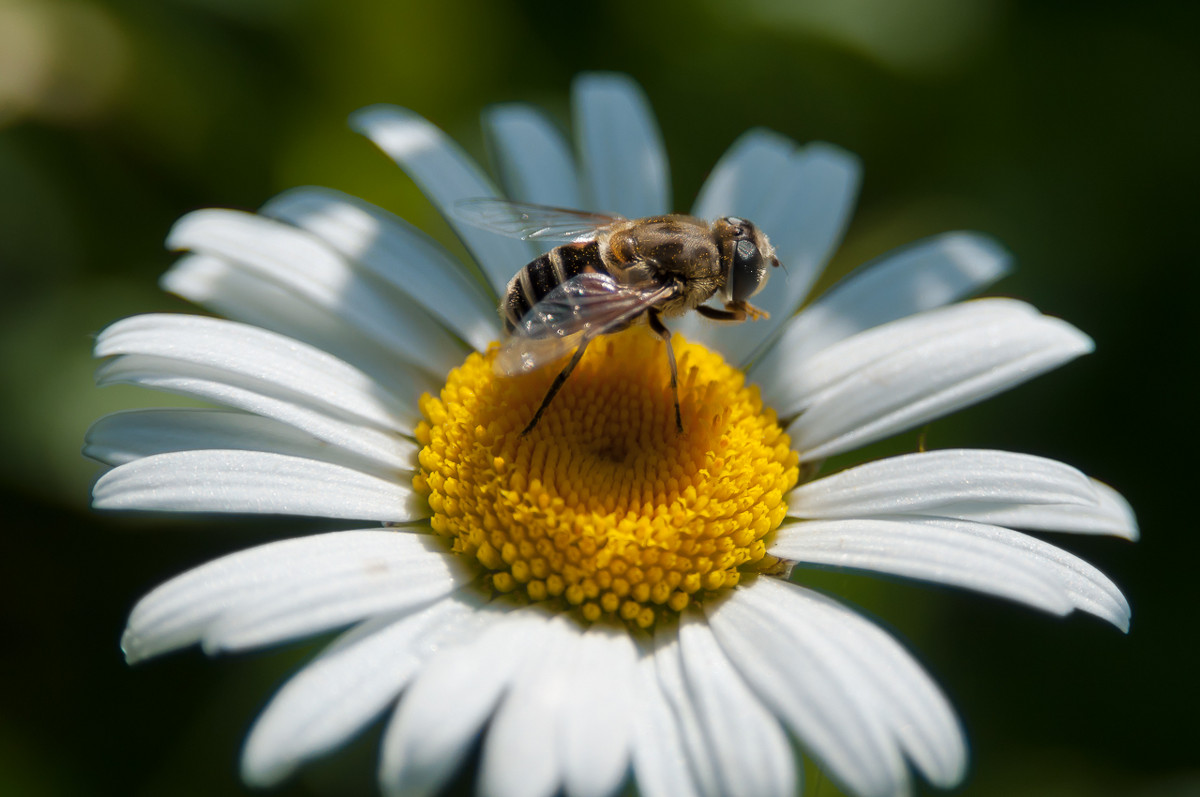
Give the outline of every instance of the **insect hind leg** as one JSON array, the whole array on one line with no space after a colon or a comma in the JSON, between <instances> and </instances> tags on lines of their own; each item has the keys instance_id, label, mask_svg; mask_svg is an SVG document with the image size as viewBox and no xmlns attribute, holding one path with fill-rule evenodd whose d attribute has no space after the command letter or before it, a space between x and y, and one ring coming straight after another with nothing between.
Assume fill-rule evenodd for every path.
<instances>
[{"instance_id":1,"label":"insect hind leg","mask_svg":"<svg viewBox=\"0 0 1200 797\"><path fill-rule=\"evenodd\" d=\"M677 364L672 345L670 332L664 325L658 312L651 310L648 314L648 322L651 330L665 342L667 350L670 372L670 385L673 393L676 430L678 434L682 434L683 430L678 392Z\"/></svg>"},{"instance_id":2,"label":"insect hind leg","mask_svg":"<svg viewBox=\"0 0 1200 797\"><path fill-rule=\"evenodd\" d=\"M555 378L529 424L522 430L521 435L523 437L530 433L537 425L543 414L581 359L591 339L585 336L570 361Z\"/></svg>"}]
</instances>

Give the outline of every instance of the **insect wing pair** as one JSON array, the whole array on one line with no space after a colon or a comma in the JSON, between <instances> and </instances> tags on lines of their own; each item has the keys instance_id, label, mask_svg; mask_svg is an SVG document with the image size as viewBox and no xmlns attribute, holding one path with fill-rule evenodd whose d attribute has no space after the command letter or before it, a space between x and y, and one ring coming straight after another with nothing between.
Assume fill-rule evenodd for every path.
<instances>
[{"instance_id":1,"label":"insect wing pair","mask_svg":"<svg viewBox=\"0 0 1200 797\"><path fill-rule=\"evenodd\" d=\"M653 281L632 284L619 282L606 272L586 271L559 283L535 303L519 321L503 344L495 363L498 373L513 376L537 370L557 360L587 340L619 329L667 299L675 289ZM591 240L607 227L624 219L616 216L563 209L497 199L471 199L459 202L454 209L461 219L475 226L504 235L525 240L576 242Z\"/></svg>"}]
</instances>

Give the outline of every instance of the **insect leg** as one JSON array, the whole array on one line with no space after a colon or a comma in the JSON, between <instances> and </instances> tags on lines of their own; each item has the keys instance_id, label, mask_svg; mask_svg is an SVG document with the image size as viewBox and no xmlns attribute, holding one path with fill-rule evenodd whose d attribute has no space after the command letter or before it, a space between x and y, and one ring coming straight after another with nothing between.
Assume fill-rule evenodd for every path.
<instances>
[{"instance_id":1,"label":"insect leg","mask_svg":"<svg viewBox=\"0 0 1200 797\"><path fill-rule=\"evenodd\" d=\"M658 312L651 309L648 313L648 320L650 328L666 343L670 372L670 383L673 394L677 433L682 434L683 430L677 383L677 366L671 342L671 336L669 331L664 325Z\"/></svg>"},{"instance_id":2,"label":"insect leg","mask_svg":"<svg viewBox=\"0 0 1200 797\"><path fill-rule=\"evenodd\" d=\"M739 302L730 302L726 304L725 309L718 309L703 304L695 309L703 316L712 320L738 322L744 321L748 317L754 320L769 318L769 313L754 306L744 301Z\"/></svg>"},{"instance_id":3,"label":"insect leg","mask_svg":"<svg viewBox=\"0 0 1200 797\"><path fill-rule=\"evenodd\" d=\"M584 337L570 361L555 378L532 419L526 427L521 432L522 437L526 435L533 430L548 407L582 357L591 339L590 337Z\"/></svg>"},{"instance_id":4,"label":"insect leg","mask_svg":"<svg viewBox=\"0 0 1200 797\"><path fill-rule=\"evenodd\" d=\"M701 305L696 308L697 312L706 318L718 321L740 322L745 320L746 314L727 309L720 309L705 305Z\"/></svg>"}]
</instances>

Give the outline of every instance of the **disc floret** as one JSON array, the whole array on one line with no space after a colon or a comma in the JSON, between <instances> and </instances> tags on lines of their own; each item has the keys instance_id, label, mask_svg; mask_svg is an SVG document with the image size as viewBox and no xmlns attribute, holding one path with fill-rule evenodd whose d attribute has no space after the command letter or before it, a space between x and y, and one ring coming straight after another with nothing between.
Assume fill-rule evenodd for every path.
<instances>
[{"instance_id":1,"label":"disc floret","mask_svg":"<svg viewBox=\"0 0 1200 797\"><path fill-rule=\"evenodd\" d=\"M784 497L798 480L798 457L772 411L764 408L755 387L745 387L743 376L717 354L677 336L673 342L679 362L679 391L684 433L676 433L673 398L667 381L665 345L641 327L597 339L536 427L524 437L521 431L537 408L555 371L554 367L516 378L496 376L492 364L497 349L473 354L449 376L439 397L423 396L416 436L423 448L415 487L429 498L433 530L451 540L453 551L478 561L491 587L502 593L523 592L532 601L555 601L591 622L609 616L646 628L660 616L737 586L743 575L770 564L764 540L787 513Z\"/></svg>"}]
</instances>

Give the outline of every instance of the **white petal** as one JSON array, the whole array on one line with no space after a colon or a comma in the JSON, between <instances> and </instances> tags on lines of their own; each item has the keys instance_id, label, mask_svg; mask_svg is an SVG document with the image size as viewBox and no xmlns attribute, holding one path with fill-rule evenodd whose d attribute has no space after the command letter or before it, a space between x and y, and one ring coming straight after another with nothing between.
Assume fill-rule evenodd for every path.
<instances>
[{"instance_id":1,"label":"white petal","mask_svg":"<svg viewBox=\"0 0 1200 797\"><path fill-rule=\"evenodd\" d=\"M795 357L786 351L779 365L766 380L765 386L775 398L773 406L785 417L801 412L875 362L892 357L931 340L961 336L987 324L1014 323L1039 316L1036 309L1024 303L1008 299L988 298L953 305L917 314L860 332L817 352ZM774 351L783 352L777 346Z\"/></svg>"},{"instance_id":2,"label":"white petal","mask_svg":"<svg viewBox=\"0 0 1200 797\"><path fill-rule=\"evenodd\" d=\"M329 462L381 475L389 472L374 461L357 457L275 420L235 411L199 409L150 409L118 412L101 418L87 432L83 454L109 465L121 465L151 455L180 451L207 449L245 450L268 452ZM407 455L409 468L416 469L417 446L401 438L400 443Z\"/></svg>"},{"instance_id":3,"label":"white petal","mask_svg":"<svg viewBox=\"0 0 1200 797\"><path fill-rule=\"evenodd\" d=\"M690 778L698 793L704 797L721 797L721 782L716 763L717 752L711 749L710 741L703 731L699 711L689 691L683 668L678 635L674 628L667 626L656 629L652 657L656 686L660 690L671 710L690 772Z\"/></svg>"},{"instance_id":4,"label":"white petal","mask_svg":"<svg viewBox=\"0 0 1200 797\"><path fill-rule=\"evenodd\" d=\"M380 468L394 472L405 472L411 467L413 443L395 432L383 431L365 425L361 419L337 417L327 408L315 409L304 405L299 397L275 390L275 386L259 384L235 374L224 373L212 368L153 356L123 355L110 360L97 370L96 377L98 385L132 384L198 398L278 420L353 455L375 463L369 470L376 471ZM281 392L278 396L261 391Z\"/></svg>"},{"instance_id":5,"label":"white petal","mask_svg":"<svg viewBox=\"0 0 1200 797\"><path fill-rule=\"evenodd\" d=\"M263 545L217 559L168 581L141 599L132 611L121 645L130 663L196 643L222 615L233 614L280 595L302 597L311 585L323 583L334 577L356 576L368 580L387 580L408 570L428 580L424 573L441 569L445 595L462 581L451 569L450 557L424 536L407 532L384 530L343 531L290 539ZM431 594L409 604L414 607L432 601L438 596Z\"/></svg>"},{"instance_id":6,"label":"white petal","mask_svg":"<svg viewBox=\"0 0 1200 797\"><path fill-rule=\"evenodd\" d=\"M643 655L637 666L637 710L633 717L634 741L632 755L638 793L648 797L698 797L701 793L694 780L681 733L680 723L673 714L671 707L660 686L653 655Z\"/></svg>"},{"instance_id":7,"label":"white petal","mask_svg":"<svg viewBox=\"0 0 1200 797\"><path fill-rule=\"evenodd\" d=\"M1025 535L1006 530L998 535L976 535L905 519L813 520L781 526L770 549L771 554L802 563L866 570L964 588L1016 601L1053 614L1065 615L1074 607L1061 581L1042 559L1024 549Z\"/></svg>"},{"instance_id":8,"label":"white petal","mask_svg":"<svg viewBox=\"0 0 1200 797\"><path fill-rule=\"evenodd\" d=\"M277 693L255 723L245 743L242 758L242 777L250 786L265 787L280 783L302 762L339 747L382 713L430 654L435 641L477 607L449 597L400 618L391 615L367 621L346 634L295 675Z\"/></svg>"},{"instance_id":9,"label":"white petal","mask_svg":"<svg viewBox=\"0 0 1200 797\"><path fill-rule=\"evenodd\" d=\"M198 254L180 256L160 281L161 287L221 316L275 332L335 356L366 374L403 406L415 408L420 395L437 387L433 380L389 349L349 327L333 312L223 259Z\"/></svg>"},{"instance_id":10,"label":"white petal","mask_svg":"<svg viewBox=\"0 0 1200 797\"><path fill-rule=\"evenodd\" d=\"M781 526L770 549L771 554L799 562L873 571L961 587L1009 599L1059 615L1078 608L1108 621L1124 631L1128 629L1130 609L1119 589L1097 569L1065 551L1030 536L1004 528L965 521L918 518L867 519L808 521Z\"/></svg>"},{"instance_id":11,"label":"white petal","mask_svg":"<svg viewBox=\"0 0 1200 797\"><path fill-rule=\"evenodd\" d=\"M845 790L862 797L890 797L909 793L908 777L901 752L884 715L854 669L847 666L847 652L815 617L820 607L817 596L799 588L788 614L775 612L771 594L757 583L736 590L724 601L705 607L710 625L726 654L762 701L773 710L825 770ZM869 640L863 636L857 642L864 647Z\"/></svg>"},{"instance_id":12,"label":"white petal","mask_svg":"<svg viewBox=\"0 0 1200 797\"><path fill-rule=\"evenodd\" d=\"M564 765L561 752L560 715L573 689L580 688L567 666L575 657L582 635L572 621L557 617L547 625L543 645L519 672L494 717L484 741L479 776L479 792L494 797L550 797L561 787Z\"/></svg>"},{"instance_id":13,"label":"white petal","mask_svg":"<svg viewBox=\"0 0 1200 797\"><path fill-rule=\"evenodd\" d=\"M839 518L899 514L970 520L996 525L1036 530L1113 535L1135 540L1138 532L1135 516L1125 499L1109 487L1064 464L1042 458L1008 452L980 450L942 450L898 456L861 465L802 485L789 494L790 516L804 518Z\"/></svg>"},{"instance_id":14,"label":"white petal","mask_svg":"<svg viewBox=\"0 0 1200 797\"><path fill-rule=\"evenodd\" d=\"M731 796L760 797L771 795L790 797L796 793L796 773L794 756L788 739L777 721L750 690L724 654L700 612L694 608L681 619L679 631L679 647L685 676L696 711L696 715L709 742L708 749L713 753L720 794Z\"/></svg>"},{"instance_id":15,"label":"white petal","mask_svg":"<svg viewBox=\"0 0 1200 797\"><path fill-rule=\"evenodd\" d=\"M309 233L265 217L233 210L207 209L187 214L174 224L167 245L176 250L191 250L225 259L280 286L299 295L337 317L346 326L387 347L430 374L440 376L461 361L466 350L414 300L381 282L354 271L345 259Z\"/></svg>"},{"instance_id":16,"label":"white petal","mask_svg":"<svg viewBox=\"0 0 1200 797\"><path fill-rule=\"evenodd\" d=\"M380 781L382 790L393 797L421 797L437 793L470 752L482 728L518 670L539 653L549 617L535 608L509 612L504 605L488 605L479 610L488 615L479 636L462 644L443 647L419 672L405 694L385 732L381 749Z\"/></svg>"},{"instance_id":17,"label":"white petal","mask_svg":"<svg viewBox=\"0 0 1200 797\"><path fill-rule=\"evenodd\" d=\"M741 135L722 156L706 180L691 211L692 215L709 221L729 215L755 220L760 216L765 202L786 171L790 159L797 148L795 143L786 137L764 129L753 129Z\"/></svg>"},{"instance_id":18,"label":"white petal","mask_svg":"<svg viewBox=\"0 0 1200 797\"><path fill-rule=\"evenodd\" d=\"M575 209L584 207L573 156L567 141L556 125L534 107L522 104L506 104L488 107L484 112L483 123L505 191L511 199L562 208Z\"/></svg>"},{"instance_id":19,"label":"white petal","mask_svg":"<svg viewBox=\"0 0 1200 797\"><path fill-rule=\"evenodd\" d=\"M952 520L927 519L920 521L925 525L945 529L953 533L967 534L982 538L1003 540L1022 549L1030 560L1037 560L1051 571L1067 594L1075 608L1094 615L1111 623L1124 632L1128 632L1131 613L1128 603L1118 587L1099 570L1085 561L1062 549L1031 536L990 525Z\"/></svg>"},{"instance_id":20,"label":"white petal","mask_svg":"<svg viewBox=\"0 0 1200 797\"><path fill-rule=\"evenodd\" d=\"M190 512L256 513L402 522L426 517L430 511L425 501L414 493L406 473L389 480L330 463L267 452L217 449L168 452L138 459L105 472L93 487L93 505L98 508Z\"/></svg>"},{"instance_id":21,"label":"white petal","mask_svg":"<svg viewBox=\"0 0 1200 797\"><path fill-rule=\"evenodd\" d=\"M810 394L805 412L787 429L803 459L822 459L891 435L978 402L1093 350L1091 339L1062 320L1036 314L1020 303L1003 300L966 303L984 306L973 326L962 325L972 314L936 310L864 332L822 352L821 363L806 363L805 368L824 372L807 383L820 386L815 395ZM862 367L851 369L834 363L839 352ZM891 339L887 333L904 331ZM901 343L911 337L910 346Z\"/></svg>"},{"instance_id":22,"label":"white petal","mask_svg":"<svg viewBox=\"0 0 1200 797\"><path fill-rule=\"evenodd\" d=\"M412 111L394 106L375 105L361 110L351 116L351 127L369 138L407 173L447 220L478 262L497 296L502 295L508 279L533 258L534 250L524 242L497 235L462 222L454 211L455 204L461 199L497 197L498 193L492 183L469 156L439 129Z\"/></svg>"},{"instance_id":23,"label":"white petal","mask_svg":"<svg viewBox=\"0 0 1200 797\"><path fill-rule=\"evenodd\" d=\"M272 199L260 209L261 214L285 221L315 235L366 273L411 297L444 325L480 352L498 338L500 329L495 297L467 271L465 266L432 238L396 216L351 196L326 188L298 188L286 192Z\"/></svg>"},{"instance_id":24,"label":"white petal","mask_svg":"<svg viewBox=\"0 0 1200 797\"><path fill-rule=\"evenodd\" d=\"M575 78L572 90L574 125L580 150L584 184L590 193L591 201L587 209L637 218L671 212L671 201L667 161L659 130L651 108L639 86L627 76L613 73L587 73Z\"/></svg>"},{"instance_id":25,"label":"white petal","mask_svg":"<svg viewBox=\"0 0 1200 797\"><path fill-rule=\"evenodd\" d=\"M199 365L272 386L276 393L295 396L298 401L384 428L397 429L411 428L412 416L389 396L383 394L370 378L334 357L293 340L255 327L225 320L186 315L148 314L124 319L109 326L98 335L94 352L97 357L129 354L146 355Z\"/></svg>"},{"instance_id":26,"label":"white petal","mask_svg":"<svg viewBox=\"0 0 1200 797\"><path fill-rule=\"evenodd\" d=\"M844 518L898 514L948 516L943 508L980 503L995 505L1020 504L1073 504L1083 507L1099 504L1099 498L1089 479L1076 469L1055 461L1030 455L991 450L953 449L915 453L873 461L802 485L789 494L789 515L803 518Z\"/></svg>"},{"instance_id":27,"label":"white petal","mask_svg":"<svg viewBox=\"0 0 1200 797\"><path fill-rule=\"evenodd\" d=\"M249 326L221 320L179 315L149 315L125 319L102 332L96 345L96 356L120 355L98 368L97 381L101 384L126 383L188 395L276 419L328 443L369 458L386 467L401 469L409 467L412 445L397 433L410 431L419 416L416 406L406 406L373 382L370 377L335 358L290 339Z\"/></svg>"},{"instance_id":28,"label":"white petal","mask_svg":"<svg viewBox=\"0 0 1200 797\"><path fill-rule=\"evenodd\" d=\"M571 665L573 685L559 714L565 791L568 797L605 797L616 792L626 773L630 756L632 730L630 718L638 708L633 701L636 657L637 651L626 629L594 625L583 634L575 652L575 660Z\"/></svg>"},{"instance_id":29,"label":"white petal","mask_svg":"<svg viewBox=\"0 0 1200 797\"><path fill-rule=\"evenodd\" d=\"M771 269L768 286L751 301L771 315L769 319L736 325L723 332L718 338L727 358L734 362L745 363L770 340L802 303L816 279L840 243L853 212L860 182L861 166L856 156L831 145L819 142L806 145L794 154L783 179L768 199L763 214L753 221L768 235L782 265L782 269Z\"/></svg>"},{"instance_id":30,"label":"white petal","mask_svg":"<svg viewBox=\"0 0 1200 797\"><path fill-rule=\"evenodd\" d=\"M442 597L469 580L469 573L461 560L435 544L431 544L427 553L410 560L368 570L360 568L347 572L325 573L319 578L307 578L302 592L292 591L261 596L219 617L205 632L200 644L207 654L244 650L304 637L385 613L406 611Z\"/></svg>"},{"instance_id":31,"label":"white petal","mask_svg":"<svg viewBox=\"0 0 1200 797\"><path fill-rule=\"evenodd\" d=\"M1110 487L1100 482L1091 480L1098 501L1095 505L1061 504L1007 505L983 503L953 507L946 507L939 511L939 516L955 518L1014 528L1044 531L1118 536L1130 540L1138 540L1139 528L1132 508L1122 496Z\"/></svg>"},{"instance_id":32,"label":"white petal","mask_svg":"<svg viewBox=\"0 0 1200 797\"><path fill-rule=\"evenodd\" d=\"M882 722L920 772L936 786L950 789L963 778L967 760L967 749L963 731L947 699L907 651L883 630L830 598L775 579L765 579L753 586L761 592L760 608L783 627L792 627L795 633L818 633L834 643L839 650L833 655L840 660L838 669L866 710Z\"/></svg>"},{"instance_id":33,"label":"white petal","mask_svg":"<svg viewBox=\"0 0 1200 797\"><path fill-rule=\"evenodd\" d=\"M789 139L766 129L753 129L740 136L722 156L705 182L691 211L693 216L710 221L727 216L742 217L756 222L763 214L764 204L784 178L798 145ZM724 336L733 330L729 324L715 324L703 318L697 313L689 313L671 322L671 328L691 340L704 342L711 346L719 346ZM755 345L764 338L763 330L756 330ZM714 298L709 304L720 308L720 302Z\"/></svg>"},{"instance_id":34,"label":"white petal","mask_svg":"<svg viewBox=\"0 0 1200 797\"><path fill-rule=\"evenodd\" d=\"M764 401L778 407L777 391L796 363L802 363L841 340L873 327L962 299L1006 274L1011 269L1011 255L993 240L978 234L957 232L939 235L890 253L858 269L784 324L781 334L770 349L747 371L762 389Z\"/></svg>"},{"instance_id":35,"label":"white petal","mask_svg":"<svg viewBox=\"0 0 1200 797\"><path fill-rule=\"evenodd\" d=\"M768 235L783 269L770 269L767 287L752 299L753 304L768 312L771 318L734 325L708 324L693 329L698 339L721 352L729 362L743 364L753 358L798 308L827 261L839 244L852 212L857 195L861 168L856 157L834 146L818 142L798 149L792 154L776 179L765 184L761 211L748 218Z\"/></svg>"}]
</instances>

